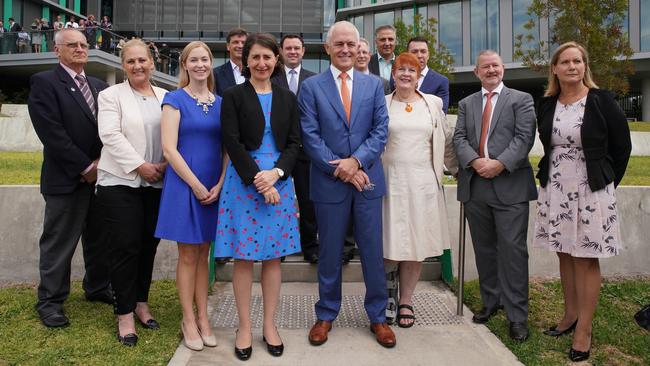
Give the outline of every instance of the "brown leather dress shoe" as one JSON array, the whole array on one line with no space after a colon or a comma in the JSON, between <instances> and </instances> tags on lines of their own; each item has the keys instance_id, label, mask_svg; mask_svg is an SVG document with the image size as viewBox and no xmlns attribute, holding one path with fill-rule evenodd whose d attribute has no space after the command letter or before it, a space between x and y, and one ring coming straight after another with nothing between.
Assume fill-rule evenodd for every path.
<instances>
[{"instance_id":1,"label":"brown leather dress shoe","mask_svg":"<svg viewBox=\"0 0 650 366\"><path fill-rule=\"evenodd\" d=\"M332 326L331 322L322 320L316 320L318 321L314 324L309 333L309 341L311 345L318 346L323 344L327 341L328 337L328 332L331 330Z\"/></svg>"},{"instance_id":2,"label":"brown leather dress shoe","mask_svg":"<svg viewBox=\"0 0 650 366\"><path fill-rule=\"evenodd\" d=\"M396 340L394 332L391 329L386 323L373 323L370 328L372 332L376 335L377 342L381 345L387 348L393 348L396 344Z\"/></svg>"}]
</instances>

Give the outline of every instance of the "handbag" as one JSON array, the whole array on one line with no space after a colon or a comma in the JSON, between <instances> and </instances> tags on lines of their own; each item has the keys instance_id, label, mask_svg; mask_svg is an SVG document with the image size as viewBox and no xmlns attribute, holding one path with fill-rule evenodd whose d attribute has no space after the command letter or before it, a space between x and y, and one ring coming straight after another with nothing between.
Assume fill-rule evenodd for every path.
<instances>
[{"instance_id":1,"label":"handbag","mask_svg":"<svg viewBox=\"0 0 650 366\"><path fill-rule=\"evenodd\" d=\"M634 316L635 319L638 325L647 330L650 331L650 304L648 304L637 312Z\"/></svg>"}]
</instances>

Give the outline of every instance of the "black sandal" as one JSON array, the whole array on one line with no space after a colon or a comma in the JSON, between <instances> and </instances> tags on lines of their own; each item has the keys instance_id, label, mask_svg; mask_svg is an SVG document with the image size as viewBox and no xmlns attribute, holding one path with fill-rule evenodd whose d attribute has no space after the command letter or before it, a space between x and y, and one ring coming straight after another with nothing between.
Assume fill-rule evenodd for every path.
<instances>
[{"instance_id":1,"label":"black sandal","mask_svg":"<svg viewBox=\"0 0 650 366\"><path fill-rule=\"evenodd\" d=\"M413 306L405 304L398 305L397 324L400 328L409 328L413 326L415 322L415 318ZM400 313L401 308L402 309L406 309L410 310L413 314L404 314ZM413 321L409 323L402 323L402 319L412 319Z\"/></svg>"}]
</instances>

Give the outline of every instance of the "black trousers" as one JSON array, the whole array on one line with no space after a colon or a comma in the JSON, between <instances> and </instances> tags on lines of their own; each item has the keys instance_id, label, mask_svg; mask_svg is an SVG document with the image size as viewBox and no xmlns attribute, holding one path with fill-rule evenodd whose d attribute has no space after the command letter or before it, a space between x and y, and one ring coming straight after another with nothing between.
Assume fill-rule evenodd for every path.
<instances>
[{"instance_id":1,"label":"black trousers","mask_svg":"<svg viewBox=\"0 0 650 366\"><path fill-rule=\"evenodd\" d=\"M105 218L108 231L108 238L110 273L114 302L114 313L120 315L134 311L137 302L147 302L151 282L155 256L160 239L154 237L155 230L158 217L161 189L146 187L135 188L124 186L98 186L97 191L101 206L105 214Z\"/></svg>"},{"instance_id":2,"label":"black trousers","mask_svg":"<svg viewBox=\"0 0 650 366\"><path fill-rule=\"evenodd\" d=\"M309 197L309 173L311 162L298 158L292 173L298 202L300 215L299 226L301 241L301 247L304 255L313 254L318 254L319 250L317 236L317 225L313 201Z\"/></svg>"},{"instance_id":3,"label":"black trousers","mask_svg":"<svg viewBox=\"0 0 650 366\"><path fill-rule=\"evenodd\" d=\"M87 296L92 296L109 290L110 285L106 246L106 229L103 215L93 191L95 187L88 184L80 184L73 193L57 195L44 195L45 207L43 230L39 243L40 256L39 261L40 283L38 289L38 301L35 307L41 316L46 316L56 311L60 311L63 303L68 297L70 290L70 283L71 261L80 237L82 242L85 271L83 282L83 288Z\"/></svg>"}]
</instances>

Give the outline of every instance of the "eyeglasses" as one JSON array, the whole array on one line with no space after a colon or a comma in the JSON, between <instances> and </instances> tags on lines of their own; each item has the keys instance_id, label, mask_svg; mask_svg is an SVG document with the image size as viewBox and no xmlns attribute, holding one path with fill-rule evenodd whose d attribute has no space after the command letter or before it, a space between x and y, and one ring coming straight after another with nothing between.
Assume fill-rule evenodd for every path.
<instances>
[{"instance_id":1,"label":"eyeglasses","mask_svg":"<svg viewBox=\"0 0 650 366\"><path fill-rule=\"evenodd\" d=\"M79 47L80 47L85 50L86 50L90 47L89 46L87 43L77 42L72 42L68 43L60 43L56 45L62 46L61 45L65 46L70 49L73 50Z\"/></svg>"}]
</instances>

